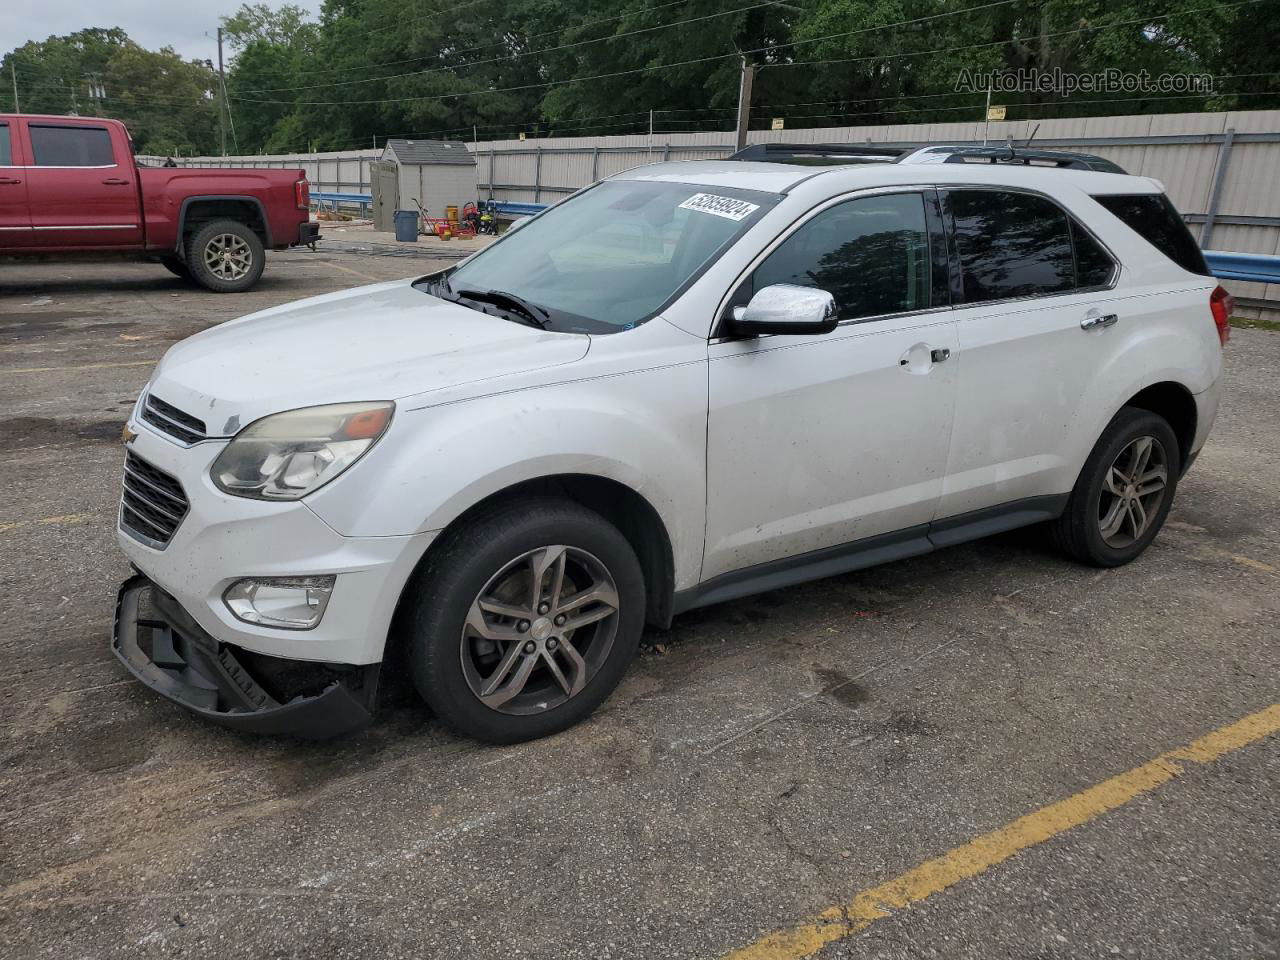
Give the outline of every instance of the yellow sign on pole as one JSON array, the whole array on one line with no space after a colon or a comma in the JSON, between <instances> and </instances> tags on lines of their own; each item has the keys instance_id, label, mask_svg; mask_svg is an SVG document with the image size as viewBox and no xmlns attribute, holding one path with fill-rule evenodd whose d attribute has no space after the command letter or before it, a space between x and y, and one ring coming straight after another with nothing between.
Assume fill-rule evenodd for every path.
<instances>
[{"instance_id":1,"label":"yellow sign on pole","mask_svg":"<svg viewBox=\"0 0 1280 960\"><path fill-rule=\"evenodd\" d=\"M987 115L986 119L989 121L1003 121L1006 117L1006 106L1001 105L999 106L988 106Z\"/></svg>"},{"instance_id":2,"label":"yellow sign on pole","mask_svg":"<svg viewBox=\"0 0 1280 960\"><path fill-rule=\"evenodd\" d=\"M522 131L518 133L518 139L523 142L526 138L526 133Z\"/></svg>"},{"instance_id":3,"label":"yellow sign on pole","mask_svg":"<svg viewBox=\"0 0 1280 960\"><path fill-rule=\"evenodd\" d=\"M771 124L771 129L776 131L784 129L784 118L773 118Z\"/></svg>"}]
</instances>

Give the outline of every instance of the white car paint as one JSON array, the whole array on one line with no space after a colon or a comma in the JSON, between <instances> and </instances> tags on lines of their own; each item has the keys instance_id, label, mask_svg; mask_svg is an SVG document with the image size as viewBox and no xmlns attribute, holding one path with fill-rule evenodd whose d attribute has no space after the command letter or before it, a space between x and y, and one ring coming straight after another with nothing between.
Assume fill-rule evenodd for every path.
<instances>
[{"instance_id":1,"label":"white car paint","mask_svg":"<svg viewBox=\"0 0 1280 960\"><path fill-rule=\"evenodd\" d=\"M379 662L392 615L409 576L431 541L475 503L523 481L567 473L606 477L633 489L654 508L672 548L674 590L682 592L746 567L1027 497L1066 493L1105 423L1144 386L1170 379L1194 393L1200 417L1193 449L1203 444L1216 412L1221 353L1207 305L1213 281L1181 270L1091 199L1089 194L1156 192L1146 178L1053 169L906 163L823 168L699 160L638 168L614 178L786 193L654 320L605 336L544 332L439 301L403 282L366 287L274 308L200 334L170 349L148 385L157 397L207 420L212 438L186 448L132 415L133 452L181 480L191 510L164 551L119 532L120 547L147 576L174 596L208 632L223 641L275 656L360 664ZM1099 236L1123 266L1113 291L926 311L873 322L846 323L827 336L721 341L712 335L729 293L781 236L831 200L879 190L949 184L1007 186L1046 193ZM353 468L296 503L266 502L229 496L213 485L208 470L230 435L262 416L312 404L393 399L397 406L387 434ZM305 632L254 626L232 619L220 596L240 576L337 574L337 585L321 624ZM1122 322L1106 330L1082 331L1078 323L1091 308L1121 313ZM947 364L929 360L934 347L953 351Z\"/></svg>"}]
</instances>

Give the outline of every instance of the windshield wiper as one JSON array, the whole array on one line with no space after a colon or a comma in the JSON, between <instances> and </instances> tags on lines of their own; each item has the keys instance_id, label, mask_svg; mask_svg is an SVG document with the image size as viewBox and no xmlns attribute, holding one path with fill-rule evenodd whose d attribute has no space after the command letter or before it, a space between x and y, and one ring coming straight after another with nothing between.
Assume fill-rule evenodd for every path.
<instances>
[{"instance_id":1,"label":"windshield wiper","mask_svg":"<svg viewBox=\"0 0 1280 960\"><path fill-rule=\"evenodd\" d=\"M526 322L539 328L545 328L551 318L547 309L508 292L493 289L485 291L462 289L453 292L456 296L477 301L494 303L499 306L507 306L514 309L515 315L522 318L520 322Z\"/></svg>"}]
</instances>

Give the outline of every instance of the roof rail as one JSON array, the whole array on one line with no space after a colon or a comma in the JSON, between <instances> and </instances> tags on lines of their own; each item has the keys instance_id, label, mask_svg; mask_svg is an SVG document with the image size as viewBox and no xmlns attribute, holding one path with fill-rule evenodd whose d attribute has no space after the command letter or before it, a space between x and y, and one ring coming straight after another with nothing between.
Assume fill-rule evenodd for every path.
<instances>
[{"instance_id":1,"label":"roof rail","mask_svg":"<svg viewBox=\"0 0 1280 960\"><path fill-rule=\"evenodd\" d=\"M754 161L808 165L834 165L870 162L894 162L911 151L900 148L847 144L760 143L747 146L731 155L728 159L736 161Z\"/></svg>"},{"instance_id":2,"label":"roof rail","mask_svg":"<svg viewBox=\"0 0 1280 960\"><path fill-rule=\"evenodd\" d=\"M901 158L905 162L913 162L916 157L946 155L945 163L981 163L1055 167L1060 168L1125 174L1126 171L1110 160L1094 155L1082 153L1022 148L1011 146L975 146L946 145L924 147Z\"/></svg>"},{"instance_id":3,"label":"roof rail","mask_svg":"<svg viewBox=\"0 0 1280 960\"><path fill-rule=\"evenodd\" d=\"M738 161L753 161L807 165L844 165L864 163L985 163L1048 167L1125 174L1124 170L1112 161L1091 154L1004 146L952 145L899 145L763 143L750 145L732 154L728 159Z\"/></svg>"}]
</instances>

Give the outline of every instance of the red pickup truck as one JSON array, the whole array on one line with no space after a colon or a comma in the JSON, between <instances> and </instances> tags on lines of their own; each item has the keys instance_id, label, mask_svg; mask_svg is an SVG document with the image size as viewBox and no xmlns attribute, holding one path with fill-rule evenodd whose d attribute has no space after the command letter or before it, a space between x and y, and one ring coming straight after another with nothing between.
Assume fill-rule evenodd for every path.
<instances>
[{"instance_id":1,"label":"red pickup truck","mask_svg":"<svg viewBox=\"0 0 1280 960\"><path fill-rule=\"evenodd\" d=\"M316 242L319 226L309 221L309 185L302 170L210 169L141 166L135 163L131 139L123 123L110 119L27 115L0 115L0 257L111 255L157 261L176 274L217 292L239 292L254 286L263 271L266 248L279 249Z\"/></svg>"}]
</instances>

